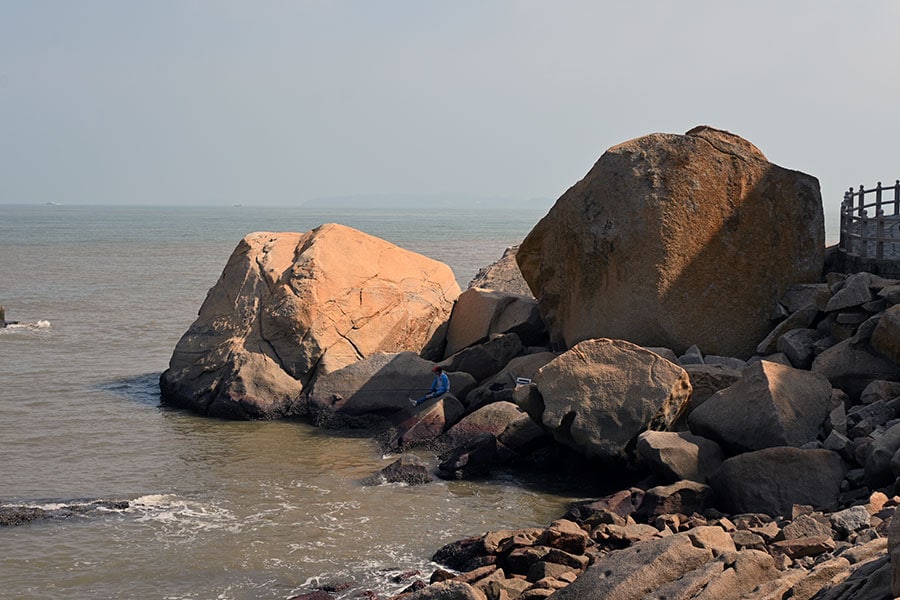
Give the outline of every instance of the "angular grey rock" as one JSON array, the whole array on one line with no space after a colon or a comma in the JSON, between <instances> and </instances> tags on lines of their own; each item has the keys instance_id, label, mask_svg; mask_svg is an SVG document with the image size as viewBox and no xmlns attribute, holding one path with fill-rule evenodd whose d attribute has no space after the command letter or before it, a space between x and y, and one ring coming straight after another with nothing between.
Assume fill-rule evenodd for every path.
<instances>
[{"instance_id":1,"label":"angular grey rock","mask_svg":"<svg viewBox=\"0 0 900 600\"><path fill-rule=\"evenodd\" d=\"M689 480L705 484L713 473L718 469L725 457L719 445L711 440L685 432L673 432L645 431L638 436L636 449L641 458L648 464L653 472L667 481Z\"/></svg>"},{"instance_id":2,"label":"angular grey rock","mask_svg":"<svg viewBox=\"0 0 900 600\"><path fill-rule=\"evenodd\" d=\"M841 287L834 292L831 298L826 305L825 312L833 312L848 308L859 306L872 300L873 296L870 288L871 278L870 274L866 273L858 273L849 276L843 283Z\"/></svg>"},{"instance_id":3,"label":"angular grey rock","mask_svg":"<svg viewBox=\"0 0 900 600\"><path fill-rule=\"evenodd\" d=\"M696 345L691 345L678 359L678 363L682 366L704 364L703 356L700 350Z\"/></svg>"},{"instance_id":4,"label":"angular grey rock","mask_svg":"<svg viewBox=\"0 0 900 600\"><path fill-rule=\"evenodd\" d=\"M725 365L717 364L705 364L701 365L688 365L685 369L690 379L693 391L690 403L689 411L693 411L715 393L732 385L740 379L742 371Z\"/></svg>"},{"instance_id":5,"label":"angular grey rock","mask_svg":"<svg viewBox=\"0 0 900 600\"><path fill-rule=\"evenodd\" d=\"M847 467L837 454L823 449L807 450L789 447L776 447L742 454L726 460L711 479L711 485L727 511L734 513L760 513L789 516L794 504L808 504L818 508L829 509L835 507Z\"/></svg>"},{"instance_id":6,"label":"angular grey rock","mask_svg":"<svg viewBox=\"0 0 900 600\"><path fill-rule=\"evenodd\" d=\"M832 526L836 531L844 536L847 536L862 529L870 526L871 520L871 516L865 506L855 506L831 514L830 518Z\"/></svg>"},{"instance_id":7,"label":"angular grey rock","mask_svg":"<svg viewBox=\"0 0 900 600\"><path fill-rule=\"evenodd\" d=\"M536 374L534 382L543 400L542 422L560 442L589 457L616 459L624 458L626 447L645 429L665 429L671 426L686 408L691 392L688 376L682 368L641 347L622 340L599 339L582 342L545 365Z\"/></svg>"},{"instance_id":8,"label":"angular grey rock","mask_svg":"<svg viewBox=\"0 0 900 600\"><path fill-rule=\"evenodd\" d=\"M848 394L852 400L858 400L866 386L876 380L900 381L900 365L889 359L870 351L863 347L857 347L853 345L852 340L848 339L841 342L818 355L813 362L811 371L825 376L833 386L842 390Z\"/></svg>"},{"instance_id":9,"label":"angular grey rock","mask_svg":"<svg viewBox=\"0 0 900 600\"><path fill-rule=\"evenodd\" d=\"M784 526L782 530L784 538L788 540L801 538L820 537L831 537L833 534L830 524L826 523L827 518L823 516L819 518L809 515L800 515L790 523Z\"/></svg>"},{"instance_id":10,"label":"angular grey rock","mask_svg":"<svg viewBox=\"0 0 900 600\"><path fill-rule=\"evenodd\" d=\"M822 335L814 329L796 329L787 332L778 340L777 345L778 351L784 353L795 368L808 370L812 363L815 353L815 343L821 339Z\"/></svg>"},{"instance_id":11,"label":"angular grey rock","mask_svg":"<svg viewBox=\"0 0 900 600\"><path fill-rule=\"evenodd\" d=\"M900 424L895 424L887 430L880 436L873 440L864 465L866 483L870 488L875 489L885 486L895 481L896 477L891 468L891 462L894 455L900 448Z\"/></svg>"},{"instance_id":12,"label":"angular grey rock","mask_svg":"<svg viewBox=\"0 0 900 600\"><path fill-rule=\"evenodd\" d=\"M480 269L469 284L468 288L476 287L518 295L532 297L532 293L521 273L515 259L519 246L515 245L506 249L500 259L488 266Z\"/></svg>"},{"instance_id":13,"label":"angular grey rock","mask_svg":"<svg viewBox=\"0 0 900 600\"><path fill-rule=\"evenodd\" d=\"M831 410L831 386L825 378L808 372L765 361L759 361L747 368L735 384L715 394L690 414L688 420L692 433L714 440L727 450L746 451L778 446L799 446L816 439L818 430Z\"/></svg>"},{"instance_id":14,"label":"angular grey rock","mask_svg":"<svg viewBox=\"0 0 900 600\"><path fill-rule=\"evenodd\" d=\"M524 347L519 336L513 333L492 335L489 340L481 344L465 348L440 363L444 370L452 372L461 371L471 374L476 382L481 382L498 373L514 358L522 354Z\"/></svg>"},{"instance_id":15,"label":"angular grey rock","mask_svg":"<svg viewBox=\"0 0 900 600\"><path fill-rule=\"evenodd\" d=\"M777 352L778 341L786 332L796 329L803 329L808 328L819 314L819 310L814 306L806 306L793 313L786 319L778 324L756 347L756 353L760 355L768 355Z\"/></svg>"},{"instance_id":16,"label":"angular grey rock","mask_svg":"<svg viewBox=\"0 0 900 600\"><path fill-rule=\"evenodd\" d=\"M832 293L827 283L804 283L790 285L780 300L789 313L793 313L807 306L814 306L820 311L824 311L829 299L831 298Z\"/></svg>"}]
</instances>

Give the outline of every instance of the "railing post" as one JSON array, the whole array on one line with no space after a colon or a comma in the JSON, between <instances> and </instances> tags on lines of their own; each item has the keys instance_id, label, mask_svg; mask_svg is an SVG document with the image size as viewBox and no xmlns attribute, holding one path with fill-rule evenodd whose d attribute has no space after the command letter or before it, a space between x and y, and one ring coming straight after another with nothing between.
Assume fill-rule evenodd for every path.
<instances>
[{"instance_id":1,"label":"railing post","mask_svg":"<svg viewBox=\"0 0 900 600\"><path fill-rule=\"evenodd\" d=\"M875 213L877 217L882 208L882 181L877 182L876 190Z\"/></svg>"},{"instance_id":2,"label":"railing post","mask_svg":"<svg viewBox=\"0 0 900 600\"><path fill-rule=\"evenodd\" d=\"M868 255L868 236L869 220L866 209L860 209L859 224L860 239L859 250L859 256L865 259Z\"/></svg>"},{"instance_id":3,"label":"railing post","mask_svg":"<svg viewBox=\"0 0 900 600\"><path fill-rule=\"evenodd\" d=\"M865 192L864 187L862 184L859 186L858 199L858 210L859 216L863 216L862 214L864 210L864 196Z\"/></svg>"},{"instance_id":4,"label":"railing post","mask_svg":"<svg viewBox=\"0 0 900 600\"><path fill-rule=\"evenodd\" d=\"M900 215L900 179L895 181L894 192L894 216Z\"/></svg>"},{"instance_id":5,"label":"railing post","mask_svg":"<svg viewBox=\"0 0 900 600\"><path fill-rule=\"evenodd\" d=\"M849 225L847 211L852 202L852 187L850 192L845 192L843 200L840 207L839 244L838 243L839 248L845 252L849 251L847 244L847 229Z\"/></svg>"},{"instance_id":6,"label":"railing post","mask_svg":"<svg viewBox=\"0 0 900 600\"><path fill-rule=\"evenodd\" d=\"M884 257L883 245L884 233L884 222L885 222L883 210L879 207L876 211L876 235L875 258L880 260Z\"/></svg>"}]
</instances>

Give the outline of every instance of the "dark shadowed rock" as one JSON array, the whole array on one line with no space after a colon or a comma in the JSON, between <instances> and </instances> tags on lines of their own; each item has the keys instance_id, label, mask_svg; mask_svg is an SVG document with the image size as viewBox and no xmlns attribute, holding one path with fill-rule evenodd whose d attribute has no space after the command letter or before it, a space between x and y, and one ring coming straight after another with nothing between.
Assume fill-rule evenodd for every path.
<instances>
[{"instance_id":1,"label":"dark shadowed rock","mask_svg":"<svg viewBox=\"0 0 900 600\"><path fill-rule=\"evenodd\" d=\"M900 448L900 422L887 429L884 433L873 440L864 465L866 484L872 488L878 488L892 483L900 473L894 474L892 467L892 459Z\"/></svg>"},{"instance_id":2,"label":"dark shadowed rock","mask_svg":"<svg viewBox=\"0 0 900 600\"><path fill-rule=\"evenodd\" d=\"M756 353L763 356L778 352L778 342L781 337L792 330L809 328L819 314L819 310L815 306L809 305L799 309L782 321L760 342L756 348Z\"/></svg>"},{"instance_id":3,"label":"dark shadowed rock","mask_svg":"<svg viewBox=\"0 0 900 600\"><path fill-rule=\"evenodd\" d=\"M554 341L570 347L583 340L602 337L624 339L646 346L666 346L680 354L693 343L713 354L746 358L768 332L771 309L791 284L817 281L824 263L824 220L818 182L814 177L773 165L754 145L731 133L700 126L683 135L655 134L628 141L607 150L585 177L568 190L524 239L516 256L521 271L538 300Z\"/></svg>"},{"instance_id":4,"label":"dark shadowed rock","mask_svg":"<svg viewBox=\"0 0 900 600\"><path fill-rule=\"evenodd\" d=\"M647 490L643 500L637 512L637 516L642 519L649 520L657 516L667 514L685 514L702 513L712 505L713 495L712 489L707 485L693 481L683 480L669 485L653 487Z\"/></svg>"},{"instance_id":5,"label":"dark shadowed rock","mask_svg":"<svg viewBox=\"0 0 900 600\"><path fill-rule=\"evenodd\" d=\"M463 349L440 363L446 371L456 372L461 371L471 374L476 382L481 382L498 373L514 358L522 354L524 347L518 335L511 333L493 335L489 340L481 344Z\"/></svg>"},{"instance_id":6,"label":"dark shadowed rock","mask_svg":"<svg viewBox=\"0 0 900 600\"><path fill-rule=\"evenodd\" d=\"M637 451L640 456L649 466L651 470L666 481L673 482L685 479L705 484L711 475L718 469L725 457L719 445L711 440L685 432L670 432L646 431L637 438Z\"/></svg>"},{"instance_id":7,"label":"dark shadowed rock","mask_svg":"<svg viewBox=\"0 0 900 600\"><path fill-rule=\"evenodd\" d=\"M746 513L757 512L772 515L790 515L792 506L796 504L807 504L822 508L832 508L836 505L841 483L848 468L838 455L827 450L776 447L742 454L726 460L711 480L711 485L726 510L733 513Z\"/></svg>"},{"instance_id":8,"label":"dark shadowed rock","mask_svg":"<svg viewBox=\"0 0 900 600\"><path fill-rule=\"evenodd\" d=\"M885 311L879 320L872 334L871 341L872 347L883 356L891 360L896 364L900 364L900 305L895 305Z\"/></svg>"},{"instance_id":9,"label":"dark shadowed rock","mask_svg":"<svg viewBox=\"0 0 900 600\"><path fill-rule=\"evenodd\" d=\"M854 400L858 400L864 388L874 380L900 381L900 365L893 361L868 349L863 345L854 345L852 339L847 339L826 350L817 356L813 362L811 370L824 376L836 387L844 391Z\"/></svg>"},{"instance_id":10,"label":"dark shadowed rock","mask_svg":"<svg viewBox=\"0 0 900 600\"><path fill-rule=\"evenodd\" d=\"M418 407L412 409L397 425L387 444L387 448L392 451L403 451L413 447L429 445L448 428L458 421L464 412L462 404L451 394L446 394L438 398L429 400Z\"/></svg>"},{"instance_id":11,"label":"dark shadowed rock","mask_svg":"<svg viewBox=\"0 0 900 600\"><path fill-rule=\"evenodd\" d=\"M435 363L422 359L412 351L392 354L380 353L333 372L318 377L309 390L307 412L320 419L326 419L331 412L350 416L373 415L387 416L400 410L409 408L409 397L419 398L429 390L433 378L431 370ZM455 394L470 388L475 382L468 373L447 371L451 391Z\"/></svg>"},{"instance_id":12,"label":"dark shadowed rock","mask_svg":"<svg viewBox=\"0 0 900 600\"><path fill-rule=\"evenodd\" d=\"M410 485L418 485L432 482L434 479L428 467L420 458L413 456L403 456L374 475L363 480L362 484L367 486L378 485L385 483L404 483Z\"/></svg>"},{"instance_id":13,"label":"dark shadowed rock","mask_svg":"<svg viewBox=\"0 0 900 600\"><path fill-rule=\"evenodd\" d=\"M518 378L533 379L538 369L557 356L554 352L539 352L532 354L528 354L514 358L498 373L470 392L466 395L465 402L470 410L492 402L503 401L512 401Z\"/></svg>"}]
</instances>

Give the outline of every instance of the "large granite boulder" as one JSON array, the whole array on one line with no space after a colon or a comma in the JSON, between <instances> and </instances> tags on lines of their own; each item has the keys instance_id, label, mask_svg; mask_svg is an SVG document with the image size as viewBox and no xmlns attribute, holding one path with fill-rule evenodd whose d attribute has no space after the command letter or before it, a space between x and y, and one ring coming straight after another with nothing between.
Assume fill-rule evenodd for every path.
<instances>
[{"instance_id":1,"label":"large granite boulder","mask_svg":"<svg viewBox=\"0 0 900 600\"><path fill-rule=\"evenodd\" d=\"M270 418L289 414L301 391L317 375L331 372L379 352L415 351L429 358L439 358L443 340L443 328L460 290L449 266L345 226L328 223L305 233L254 233L245 237L233 252L218 282L209 292L195 321L177 344L168 368L160 378L163 402L214 416L233 418Z\"/></svg>"},{"instance_id":2,"label":"large granite boulder","mask_svg":"<svg viewBox=\"0 0 900 600\"><path fill-rule=\"evenodd\" d=\"M692 386L684 369L644 348L623 340L598 339L581 342L538 370L534 383L543 401L541 420L557 440L586 456L607 459L624 459L626 447L645 429L668 429L688 406Z\"/></svg>"},{"instance_id":3,"label":"large granite boulder","mask_svg":"<svg viewBox=\"0 0 900 600\"><path fill-rule=\"evenodd\" d=\"M822 449L802 449L790 447L776 447L738 455L725 461L711 479L710 483L726 510L732 513L763 513L771 515L790 516L793 504L805 504L824 509L833 509L837 504L841 484L847 471L847 466L836 453Z\"/></svg>"},{"instance_id":4,"label":"large granite boulder","mask_svg":"<svg viewBox=\"0 0 900 600\"><path fill-rule=\"evenodd\" d=\"M409 397L419 398L429 391L433 378L432 369L435 364L422 358L413 352L379 353L338 370L320 376L307 388L306 407L295 403L295 412L313 417L317 420L343 416L353 417L369 415L388 416L400 410L409 408ZM474 385L473 376L463 372L446 372L450 381L450 391L456 395L463 393Z\"/></svg>"},{"instance_id":5,"label":"large granite boulder","mask_svg":"<svg viewBox=\"0 0 900 600\"><path fill-rule=\"evenodd\" d=\"M683 135L652 134L609 148L582 180L569 189L523 241L516 256L520 269L539 303L553 342L571 346L585 339L604 337L625 339L642 345L670 347L679 354L695 343L710 353L747 358L769 331L769 318L777 302L791 284L816 281L824 265L824 219L818 182L814 177L774 165L752 144L732 133L699 126Z\"/></svg>"},{"instance_id":6,"label":"large granite boulder","mask_svg":"<svg viewBox=\"0 0 900 600\"><path fill-rule=\"evenodd\" d=\"M692 433L714 440L731 452L741 452L779 446L801 446L816 439L820 427L831 411L832 386L824 376L767 361L756 361L744 371L742 377L731 386L716 393L690 414L688 420Z\"/></svg>"}]
</instances>

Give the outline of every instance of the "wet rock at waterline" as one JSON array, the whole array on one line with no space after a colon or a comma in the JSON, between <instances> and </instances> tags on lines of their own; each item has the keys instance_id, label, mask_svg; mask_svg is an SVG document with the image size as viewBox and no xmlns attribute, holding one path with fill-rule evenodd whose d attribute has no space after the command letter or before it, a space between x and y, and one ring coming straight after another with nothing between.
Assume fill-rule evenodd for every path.
<instances>
[{"instance_id":1,"label":"wet rock at waterline","mask_svg":"<svg viewBox=\"0 0 900 600\"><path fill-rule=\"evenodd\" d=\"M328 373L380 352L412 351L437 358L443 345L443 327L460 290L449 266L342 225L327 224L305 233L256 233L246 236L232 254L218 283L210 290L196 320L176 345L169 367L159 379L164 402L213 416L232 418L270 418L288 415L307 384L317 375Z\"/></svg>"}]
</instances>

